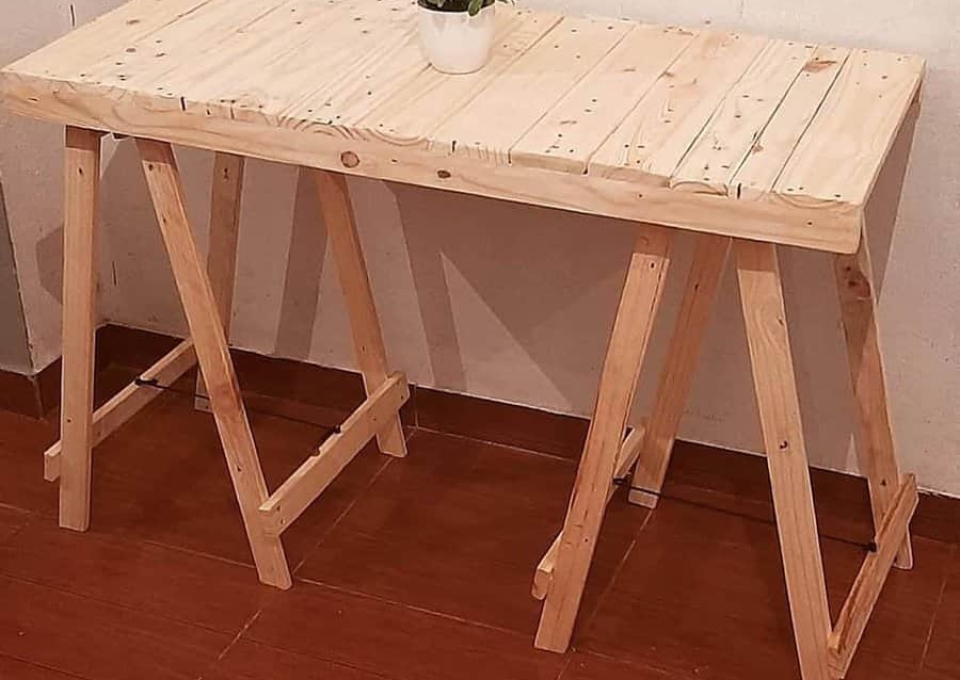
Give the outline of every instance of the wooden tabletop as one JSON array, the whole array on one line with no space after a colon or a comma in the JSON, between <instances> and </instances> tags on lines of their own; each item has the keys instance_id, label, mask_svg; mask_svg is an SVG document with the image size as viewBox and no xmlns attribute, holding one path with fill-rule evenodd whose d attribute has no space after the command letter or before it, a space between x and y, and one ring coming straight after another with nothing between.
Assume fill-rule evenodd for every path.
<instances>
[{"instance_id":1,"label":"wooden tabletop","mask_svg":"<svg viewBox=\"0 0 960 680\"><path fill-rule=\"evenodd\" d=\"M36 118L375 177L603 215L840 252L852 252L858 245L863 207L897 133L918 98L925 63L918 57L712 31L648 25L627 21L563 16L499 6L496 48L490 63L477 74L450 77L432 69L420 52L412 0L134 0L0 71L0 95L11 110Z\"/></svg>"}]
</instances>

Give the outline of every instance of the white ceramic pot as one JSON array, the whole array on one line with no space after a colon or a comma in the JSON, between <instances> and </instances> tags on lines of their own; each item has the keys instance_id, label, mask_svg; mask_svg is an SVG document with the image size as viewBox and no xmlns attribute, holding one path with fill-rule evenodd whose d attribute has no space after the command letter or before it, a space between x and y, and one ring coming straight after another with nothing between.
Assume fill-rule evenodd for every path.
<instances>
[{"instance_id":1,"label":"white ceramic pot","mask_svg":"<svg viewBox=\"0 0 960 680\"><path fill-rule=\"evenodd\" d=\"M453 74L463 74L475 72L484 66L489 59L495 32L495 4L489 4L472 17L466 12L437 11L419 4L419 30L422 47L427 58L436 69L442 72Z\"/></svg>"}]
</instances>

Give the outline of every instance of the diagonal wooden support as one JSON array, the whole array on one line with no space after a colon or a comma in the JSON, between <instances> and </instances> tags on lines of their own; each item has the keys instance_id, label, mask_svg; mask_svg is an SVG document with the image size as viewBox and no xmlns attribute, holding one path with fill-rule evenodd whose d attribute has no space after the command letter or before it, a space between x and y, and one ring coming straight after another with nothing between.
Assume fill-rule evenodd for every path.
<instances>
[{"instance_id":1,"label":"diagonal wooden support","mask_svg":"<svg viewBox=\"0 0 960 680\"><path fill-rule=\"evenodd\" d=\"M388 378L385 348L364 258L358 234L346 179L343 175L321 170L309 170L314 176L320 199L321 208L347 306L357 362L362 373L366 394L370 397ZM380 452L398 457L406 456L407 451L401 421L398 413L377 436Z\"/></svg>"},{"instance_id":2,"label":"diagonal wooden support","mask_svg":"<svg viewBox=\"0 0 960 680\"><path fill-rule=\"evenodd\" d=\"M279 535L293 523L371 440L378 433L390 425L401 407L409 399L409 388L402 373L394 373L338 428L337 432L323 443L312 457L306 461L259 507L268 533Z\"/></svg>"},{"instance_id":3,"label":"diagonal wooden support","mask_svg":"<svg viewBox=\"0 0 960 680\"><path fill-rule=\"evenodd\" d=\"M184 204L179 174L172 148L167 143L137 139L143 168L186 315L197 356L209 393L211 404L260 580L265 583L287 589L292 583L280 538L266 533L258 509L269 496L227 345L225 334L211 286L191 232Z\"/></svg>"},{"instance_id":4,"label":"diagonal wooden support","mask_svg":"<svg viewBox=\"0 0 960 680\"><path fill-rule=\"evenodd\" d=\"M731 244L731 238L702 234L697 237L697 243L680 308L673 332L646 433L634 473L628 498L630 502L650 508L656 507L668 468L673 446L696 369L702 344L716 300Z\"/></svg>"},{"instance_id":5,"label":"diagonal wooden support","mask_svg":"<svg viewBox=\"0 0 960 680\"><path fill-rule=\"evenodd\" d=\"M620 448L617 458L616 468L607 498L607 504L611 500L615 493L617 487L616 480L626 478L629 474L639 455L644 437L645 425L641 425L631 429ZM532 594L535 599L544 600L547 594L552 580L558 554L563 535L562 531L557 535L538 565L534 577L532 589Z\"/></svg>"},{"instance_id":6,"label":"diagonal wooden support","mask_svg":"<svg viewBox=\"0 0 960 680\"><path fill-rule=\"evenodd\" d=\"M89 528L92 455L94 356L96 313L96 236L99 219L101 144L102 133L68 126L65 139L65 181L62 380L61 423L62 454L59 507L59 523L61 527L83 532Z\"/></svg>"},{"instance_id":7,"label":"diagonal wooden support","mask_svg":"<svg viewBox=\"0 0 960 680\"><path fill-rule=\"evenodd\" d=\"M852 385L857 404L858 424L856 447L861 472L867 477L875 528L879 532L883 519L891 510L900 485L901 475L892 433L883 364L878 331L876 297L867 239L864 231L859 252L853 255L837 255L833 261L840 304ZM910 538L907 531L896 557L895 566L905 569L912 568L913 560Z\"/></svg>"},{"instance_id":8,"label":"diagonal wooden support","mask_svg":"<svg viewBox=\"0 0 960 680\"><path fill-rule=\"evenodd\" d=\"M224 328L225 335L229 340L237 258L241 201L245 159L241 156L218 152L215 157L211 188L211 200L209 224L209 242L207 258L207 269L211 287ZM195 408L209 412L210 407L202 374L197 374Z\"/></svg>"},{"instance_id":9,"label":"diagonal wooden support","mask_svg":"<svg viewBox=\"0 0 960 680\"><path fill-rule=\"evenodd\" d=\"M770 476L784 571L795 637L803 680L826 680L830 678L827 643L831 625L808 464L803 435L798 397L782 293L782 284L776 248L773 244L739 240L735 244L742 307L764 442Z\"/></svg>"},{"instance_id":10,"label":"diagonal wooden support","mask_svg":"<svg viewBox=\"0 0 960 680\"><path fill-rule=\"evenodd\" d=\"M94 412L90 436L90 446L96 446L160 395L161 391L149 385L138 385L135 381L124 388ZM166 387L173 383L197 363L192 340L185 340L140 375L141 382L153 382L160 387ZM58 441L44 453L44 476L47 481L55 481L61 476L62 450L62 442Z\"/></svg>"},{"instance_id":11,"label":"diagonal wooden support","mask_svg":"<svg viewBox=\"0 0 960 680\"><path fill-rule=\"evenodd\" d=\"M607 502L609 491L641 368L659 303L669 262L670 230L650 225L640 225L602 372L595 410L564 525L551 585L546 597L535 642L537 648L564 652L569 644Z\"/></svg>"},{"instance_id":12,"label":"diagonal wooden support","mask_svg":"<svg viewBox=\"0 0 960 680\"><path fill-rule=\"evenodd\" d=\"M879 526L875 541L877 550L867 556L840 614L829 640L830 666L835 677L843 678L846 674L889 572L909 530L909 523L917 507L918 495L915 477L909 474L899 487L887 512Z\"/></svg>"}]
</instances>

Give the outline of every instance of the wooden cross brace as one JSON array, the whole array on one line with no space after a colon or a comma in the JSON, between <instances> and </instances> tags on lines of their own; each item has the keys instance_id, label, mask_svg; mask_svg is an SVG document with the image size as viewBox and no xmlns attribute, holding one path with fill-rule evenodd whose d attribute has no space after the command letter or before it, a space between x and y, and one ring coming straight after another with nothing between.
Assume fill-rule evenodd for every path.
<instances>
[{"instance_id":1,"label":"wooden cross brace","mask_svg":"<svg viewBox=\"0 0 960 680\"><path fill-rule=\"evenodd\" d=\"M410 396L403 373L388 374L384 346L345 179L341 176L313 169L327 231L346 301L354 345L368 398L273 494L267 489L228 347L227 335L234 279L244 159L217 153L212 193L210 251L205 269L187 219L178 167L170 144L138 138L143 168L192 335L97 410L92 410L96 288L95 239L99 217L100 132L68 127L66 135L66 195L64 299L63 401L61 416L61 439L45 452L45 478L60 483L60 526L84 532L89 527L92 448L151 402L163 387L168 387L199 362L198 406L208 404L214 415L260 580L283 589L291 586L291 577L280 536L374 437L383 453L403 457L407 451L398 411Z\"/></svg>"},{"instance_id":2,"label":"wooden cross brace","mask_svg":"<svg viewBox=\"0 0 960 680\"><path fill-rule=\"evenodd\" d=\"M650 417L622 439L669 263L669 234L662 227L640 226L603 369L595 411L564 526L537 567L532 591L535 598L545 600L535 646L552 651L567 650L605 508L613 493L612 482L634 470L629 501L651 508L656 506L708 323L731 247L735 251L737 276L771 483L790 607L803 680L844 678L891 566L912 567L908 527L918 501L915 477L901 475L893 444L878 337L872 276L865 236L857 255L835 255L835 270L851 374L859 415L857 446L861 469L868 479L876 533L876 551L868 555L835 625L830 620L810 482L776 248L773 244L700 234Z\"/></svg>"}]
</instances>

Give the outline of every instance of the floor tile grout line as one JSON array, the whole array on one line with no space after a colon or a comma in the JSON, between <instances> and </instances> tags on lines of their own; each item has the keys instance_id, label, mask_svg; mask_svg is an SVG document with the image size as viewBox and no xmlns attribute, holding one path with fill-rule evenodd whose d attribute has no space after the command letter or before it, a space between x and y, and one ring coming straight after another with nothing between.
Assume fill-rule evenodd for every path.
<instances>
[{"instance_id":1,"label":"floor tile grout line","mask_svg":"<svg viewBox=\"0 0 960 680\"><path fill-rule=\"evenodd\" d=\"M585 621L583 621L580 627L580 631L586 631L589 626L593 623L601 608L613 589L615 583L622 570L638 541L640 536L653 516L653 512L651 509L643 520L613 572L608 583L599 596L596 604Z\"/></svg>"},{"instance_id":2,"label":"floor tile grout line","mask_svg":"<svg viewBox=\"0 0 960 680\"><path fill-rule=\"evenodd\" d=\"M68 671L32 660L22 658L18 656L0 652L0 657L5 657L32 667L38 668L56 673L79 680L98 680L97 678L93 678Z\"/></svg>"},{"instance_id":3,"label":"floor tile grout line","mask_svg":"<svg viewBox=\"0 0 960 680\"><path fill-rule=\"evenodd\" d=\"M920 658L916 671L916 677L922 673L925 666L930 645L936 628L937 620L941 610L947 588L955 571L960 571L954 562L960 558L960 548L953 546L950 552L950 556L947 562L947 570L944 576L928 629L922 652Z\"/></svg>"},{"instance_id":4,"label":"floor tile grout line","mask_svg":"<svg viewBox=\"0 0 960 680\"><path fill-rule=\"evenodd\" d=\"M330 583L302 577L297 577L297 581L370 601L375 601L448 620L484 629L521 637L525 639L532 639L530 633L507 628L441 611L434 610L418 605L388 598L370 593Z\"/></svg>"},{"instance_id":5,"label":"floor tile grout line","mask_svg":"<svg viewBox=\"0 0 960 680\"><path fill-rule=\"evenodd\" d=\"M206 670L200 673L196 680L202 680L208 671L214 669L227 654L239 641L243 635L257 620L263 611L263 607L261 605L245 623L237 633L212 662L208 665Z\"/></svg>"},{"instance_id":6,"label":"floor tile grout line","mask_svg":"<svg viewBox=\"0 0 960 680\"><path fill-rule=\"evenodd\" d=\"M522 446L509 444L451 432L447 432L426 427L418 426L417 429L429 434L433 434L480 443L497 448L507 449L557 461L561 461L574 466L578 465L578 458L573 458L526 448Z\"/></svg>"},{"instance_id":7,"label":"floor tile grout line","mask_svg":"<svg viewBox=\"0 0 960 680\"><path fill-rule=\"evenodd\" d=\"M387 675L379 671L374 670L342 661L333 659L323 656L316 656L278 646L274 644L255 638L245 637L243 641L278 652L300 658L316 661L322 661L338 667L350 669L385 680L400 680L395 676ZM197 680L204 680L200 678Z\"/></svg>"},{"instance_id":8,"label":"floor tile grout line","mask_svg":"<svg viewBox=\"0 0 960 680\"><path fill-rule=\"evenodd\" d=\"M210 559L217 562L247 569L255 572L256 568L254 564L235 560L218 554L205 552L184 546L155 539L147 538L139 538L134 534L127 532L115 534L104 532L98 532L102 535L117 537L131 542L170 550L184 554Z\"/></svg>"},{"instance_id":9,"label":"floor tile grout line","mask_svg":"<svg viewBox=\"0 0 960 680\"><path fill-rule=\"evenodd\" d=\"M380 467L371 477L363 487L357 491L353 498L335 519L332 524L323 531L318 539L304 554L291 571L291 575L296 576L298 572L311 557L313 557L327 539L345 518L348 513L358 504L363 496L372 486L394 460L393 457L378 453L378 455L384 455L385 461L383 461Z\"/></svg>"},{"instance_id":10,"label":"floor tile grout line","mask_svg":"<svg viewBox=\"0 0 960 680\"><path fill-rule=\"evenodd\" d=\"M61 587L0 571L0 577L16 582L29 585L62 594L71 596L78 599L113 607L126 611L130 611L156 619L175 623L221 635L230 635L233 631L219 629L212 626L149 610L129 604L126 604L80 592L72 589Z\"/></svg>"}]
</instances>

